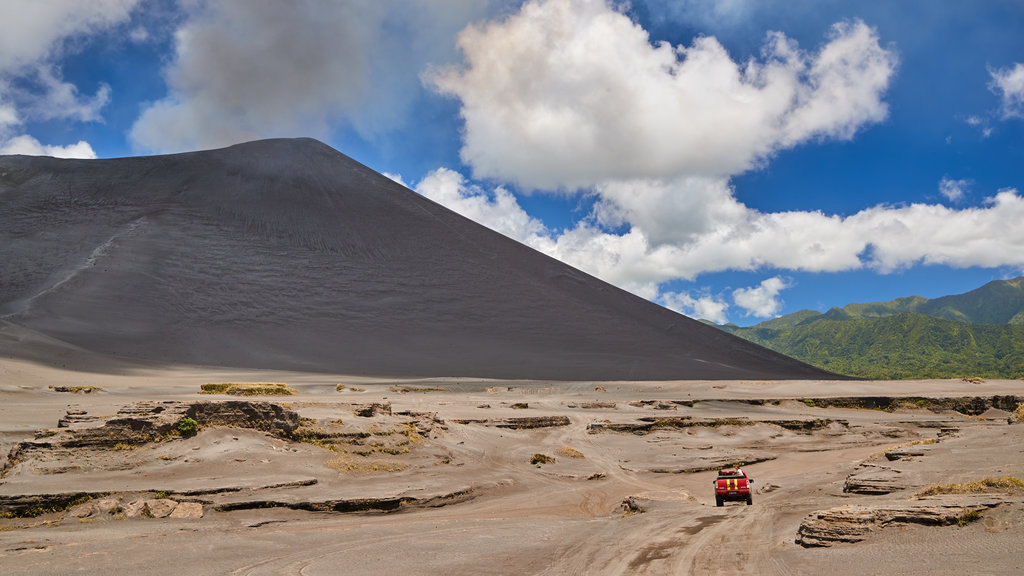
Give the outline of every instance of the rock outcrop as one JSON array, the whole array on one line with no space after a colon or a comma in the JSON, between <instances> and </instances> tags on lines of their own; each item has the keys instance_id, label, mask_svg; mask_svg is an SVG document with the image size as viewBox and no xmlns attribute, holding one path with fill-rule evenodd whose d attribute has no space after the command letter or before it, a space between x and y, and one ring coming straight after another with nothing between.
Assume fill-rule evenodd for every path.
<instances>
[{"instance_id":1,"label":"rock outcrop","mask_svg":"<svg viewBox=\"0 0 1024 576\"><path fill-rule=\"evenodd\" d=\"M901 524L918 524L932 526L945 526L970 522L984 509L994 507L1002 503L1003 499L990 495L980 495L975 497L962 497L951 499L879 506L846 505L812 513L803 520L798 530L796 543L806 547L828 547L836 544L861 542L875 532L890 525Z\"/></svg>"},{"instance_id":2,"label":"rock outcrop","mask_svg":"<svg viewBox=\"0 0 1024 576\"><path fill-rule=\"evenodd\" d=\"M879 495L892 493L906 488L907 484L901 472L892 468L870 465L852 474L847 477L844 485L843 492L847 493L867 495Z\"/></svg>"},{"instance_id":3,"label":"rock outcrop","mask_svg":"<svg viewBox=\"0 0 1024 576\"><path fill-rule=\"evenodd\" d=\"M78 418L73 426L67 426L67 415L63 420L66 426L44 431L31 440L22 441L12 448L4 465L0 470L0 478L35 452L57 452L80 449L101 450L116 450L144 445L150 442L178 437L176 424L184 418L191 418L200 426L229 426L259 430L286 438L297 429L299 422L298 413L269 402L233 400L220 402L215 401L181 402L174 401L134 403L119 410L117 414L97 425L87 427L82 424L93 422L81 419L83 415L77 410L69 410L69 415Z\"/></svg>"}]
</instances>

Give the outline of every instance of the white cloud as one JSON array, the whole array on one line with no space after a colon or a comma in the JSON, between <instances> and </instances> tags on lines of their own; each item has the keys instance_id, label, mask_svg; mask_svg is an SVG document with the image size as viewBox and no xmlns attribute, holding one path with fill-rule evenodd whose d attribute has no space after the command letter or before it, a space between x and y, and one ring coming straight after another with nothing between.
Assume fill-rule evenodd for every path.
<instances>
[{"instance_id":1,"label":"white cloud","mask_svg":"<svg viewBox=\"0 0 1024 576\"><path fill-rule=\"evenodd\" d=\"M726 323L728 319L726 312L729 306L725 301L707 294L700 295L696 298L687 293L668 292L661 295L659 299L664 306L675 311L697 319L708 320L720 324Z\"/></svg>"},{"instance_id":2,"label":"white cloud","mask_svg":"<svg viewBox=\"0 0 1024 576\"><path fill-rule=\"evenodd\" d=\"M19 154L37 156L50 156L64 158L75 158L92 159L96 158L96 153L87 141L80 141L75 144L64 146L58 146L44 145L30 135L20 135L0 143L0 155Z\"/></svg>"},{"instance_id":3,"label":"white cloud","mask_svg":"<svg viewBox=\"0 0 1024 576\"><path fill-rule=\"evenodd\" d=\"M965 267L1024 266L1024 226L1024 198L1014 189L1001 190L979 206L956 209L938 204L878 205L845 217L812 211L766 213L749 208L736 200L725 179L680 178L673 181L654 180L607 183L597 189L600 196L593 214L570 229L556 233L528 215L508 191L500 188L489 193L451 170L443 169L431 173L416 189L423 195L547 254L648 299L664 299L659 286L672 279L693 280L702 274L730 270L774 269L811 272L837 272L867 268L886 273L923 263ZM682 308L685 300L674 304Z\"/></svg>"},{"instance_id":4,"label":"white cloud","mask_svg":"<svg viewBox=\"0 0 1024 576\"><path fill-rule=\"evenodd\" d=\"M415 188L418 193L466 217L525 244L537 246L537 239L547 236L547 230L541 222L529 216L519 205L514 195L504 188L499 187L489 194L476 185L468 185L461 174L445 168L439 168L427 175Z\"/></svg>"},{"instance_id":5,"label":"white cloud","mask_svg":"<svg viewBox=\"0 0 1024 576\"><path fill-rule=\"evenodd\" d=\"M21 107L22 113L35 120L69 119L84 122L93 122L102 121L100 110L109 103L111 90L109 85L101 84L94 96L86 98L80 97L76 86L61 79L59 70L50 64L40 64L33 68L31 74L33 91L29 92L24 89L20 89L11 91L24 103Z\"/></svg>"},{"instance_id":6,"label":"white cloud","mask_svg":"<svg viewBox=\"0 0 1024 576\"><path fill-rule=\"evenodd\" d=\"M460 99L465 128L462 157L478 177L493 177L541 189L588 187L609 180L676 177L681 175L728 176L742 172L778 151L817 138L850 138L860 127L882 120L888 111L881 99L896 66L895 54L881 47L875 31L860 21L835 24L825 45L815 53L804 52L781 33L769 34L762 61L734 62L714 37L699 37L688 47L651 43L646 31L602 0L533 0L505 20L467 28L458 36L466 67L436 69L427 77L439 90Z\"/></svg>"},{"instance_id":7,"label":"white cloud","mask_svg":"<svg viewBox=\"0 0 1024 576\"><path fill-rule=\"evenodd\" d=\"M1010 68L989 69L992 80L990 88L1001 96L1001 113L1004 118L1024 118L1024 64L1016 63Z\"/></svg>"},{"instance_id":8,"label":"white cloud","mask_svg":"<svg viewBox=\"0 0 1024 576\"><path fill-rule=\"evenodd\" d=\"M952 179L945 175L939 182L939 192L951 202L959 202L963 199L969 188L974 182L969 179Z\"/></svg>"},{"instance_id":9,"label":"white cloud","mask_svg":"<svg viewBox=\"0 0 1024 576\"><path fill-rule=\"evenodd\" d=\"M386 172L381 172L384 176L399 184L408 188L412 188L404 180L400 174L394 174Z\"/></svg>"},{"instance_id":10,"label":"white cloud","mask_svg":"<svg viewBox=\"0 0 1024 576\"><path fill-rule=\"evenodd\" d=\"M86 2L79 0L47 0L42 1L8 2L0 3L0 72L11 72L26 66L33 66L40 61L45 61L56 55L65 39L79 35L89 34L126 21L139 0L90 0Z\"/></svg>"},{"instance_id":11,"label":"white cloud","mask_svg":"<svg viewBox=\"0 0 1024 576\"><path fill-rule=\"evenodd\" d=\"M738 202L730 185L731 177L770 158L776 151L820 139L851 139L861 128L886 118L886 105L881 99L896 69L896 56L881 44L874 30L858 20L834 25L823 47L808 53L780 33L769 34L761 59L735 63L713 37L701 37L685 48L651 43L646 31L601 0L533 0L502 20L468 27L458 37L466 66L434 69L427 77L440 91L459 98L465 127L462 155L474 174L546 189L585 187L597 197L591 214L571 229L556 233L535 225L511 195L504 196L505 210L518 224L506 226L506 233L548 254L635 293L693 315L723 321L729 306L720 298L702 294L660 293L664 282L728 270L779 270L833 272L868 268L885 273L923 263L953 266L1024 266L1024 227L1024 199L1015 189L1002 190L979 206L956 209L938 204L878 205L844 217L815 211L761 212ZM494 222L502 218L494 211L504 190L488 194L447 172L448 192L432 197L474 218ZM735 291L735 305L761 317L777 314L785 282L776 276L755 287ZM970 181L944 178L939 190L952 202L963 200Z\"/></svg>"},{"instance_id":12,"label":"white cloud","mask_svg":"<svg viewBox=\"0 0 1024 576\"><path fill-rule=\"evenodd\" d=\"M132 42L137 43L144 43L150 39L150 35L148 30L143 26L138 26L129 31L129 38Z\"/></svg>"},{"instance_id":13,"label":"white cloud","mask_svg":"<svg viewBox=\"0 0 1024 576\"><path fill-rule=\"evenodd\" d=\"M757 287L741 288L733 291L733 298L736 305L746 310L746 315L762 318L772 317L777 315L782 306L782 302L779 298L779 292L791 286L784 280L777 276L763 280Z\"/></svg>"},{"instance_id":14,"label":"white cloud","mask_svg":"<svg viewBox=\"0 0 1024 576\"><path fill-rule=\"evenodd\" d=\"M62 55L69 40L90 35L127 21L139 0L49 0L45 2L0 2L0 148L11 153L40 154L73 157L96 157L89 143L83 141L66 146L45 146L29 134L16 134L25 121L67 119L79 121L101 121L100 110L110 101L110 87L102 84L93 96L81 97L76 86L63 80L60 69L53 62Z\"/></svg>"},{"instance_id":15,"label":"white cloud","mask_svg":"<svg viewBox=\"0 0 1024 576\"><path fill-rule=\"evenodd\" d=\"M188 18L176 34L176 56L165 72L170 94L143 111L130 133L135 147L148 151L174 151L221 146L255 138L275 136L311 136L325 138L335 127L348 124L368 138L395 128L405 120L413 101L423 89L417 77L428 61L446 61L455 56L451 39L466 22L486 14L490 3L484 0L459 0L441 4L427 0L353 0L345 2L281 2L273 0L199 0L184 5Z\"/></svg>"}]
</instances>

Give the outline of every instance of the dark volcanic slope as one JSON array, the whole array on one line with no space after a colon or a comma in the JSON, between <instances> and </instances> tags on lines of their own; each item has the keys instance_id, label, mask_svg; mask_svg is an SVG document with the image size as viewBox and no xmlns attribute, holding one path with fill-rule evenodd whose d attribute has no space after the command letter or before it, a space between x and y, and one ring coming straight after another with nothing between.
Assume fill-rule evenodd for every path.
<instances>
[{"instance_id":1,"label":"dark volcanic slope","mask_svg":"<svg viewBox=\"0 0 1024 576\"><path fill-rule=\"evenodd\" d=\"M573 380L658 379L819 378L828 374L642 300L501 236L425 199L313 139L259 141L218 150L163 156L104 160L68 160L15 156L0 157L0 317L85 348L113 355L167 362L397 376L463 376Z\"/></svg>"}]
</instances>

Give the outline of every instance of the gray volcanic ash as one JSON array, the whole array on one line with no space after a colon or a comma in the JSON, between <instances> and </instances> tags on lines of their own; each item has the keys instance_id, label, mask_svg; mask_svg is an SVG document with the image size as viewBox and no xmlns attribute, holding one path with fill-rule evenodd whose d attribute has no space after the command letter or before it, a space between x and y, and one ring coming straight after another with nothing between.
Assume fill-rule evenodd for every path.
<instances>
[{"instance_id":1,"label":"gray volcanic ash","mask_svg":"<svg viewBox=\"0 0 1024 576\"><path fill-rule=\"evenodd\" d=\"M426 199L313 139L262 140L217 150L162 156L101 160L69 160L16 156L0 157L0 318L97 353L148 361L389 376L460 376L563 380L802 379L835 377L638 298L485 228Z\"/></svg>"}]
</instances>

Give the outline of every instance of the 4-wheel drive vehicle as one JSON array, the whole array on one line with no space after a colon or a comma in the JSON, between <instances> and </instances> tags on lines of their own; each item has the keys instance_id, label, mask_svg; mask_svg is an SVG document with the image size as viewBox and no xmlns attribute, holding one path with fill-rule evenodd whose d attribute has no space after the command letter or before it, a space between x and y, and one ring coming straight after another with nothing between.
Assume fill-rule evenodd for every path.
<instances>
[{"instance_id":1,"label":"4-wheel drive vehicle","mask_svg":"<svg viewBox=\"0 0 1024 576\"><path fill-rule=\"evenodd\" d=\"M717 506L723 506L723 501L745 501L747 505L752 505L752 492L751 488L752 480L739 468L732 470L723 470L719 472L717 477L714 482L716 503Z\"/></svg>"}]
</instances>

